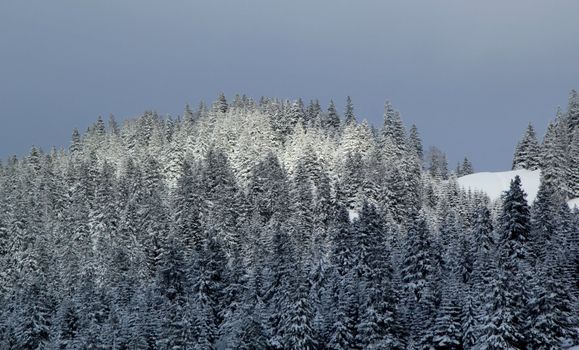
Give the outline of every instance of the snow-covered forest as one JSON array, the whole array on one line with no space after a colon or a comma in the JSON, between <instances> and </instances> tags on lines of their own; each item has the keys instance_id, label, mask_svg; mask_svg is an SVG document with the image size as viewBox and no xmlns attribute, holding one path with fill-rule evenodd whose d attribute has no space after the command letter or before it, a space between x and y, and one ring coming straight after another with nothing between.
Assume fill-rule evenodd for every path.
<instances>
[{"instance_id":1,"label":"snow-covered forest","mask_svg":"<svg viewBox=\"0 0 579 350\"><path fill-rule=\"evenodd\" d=\"M121 124L100 119L84 133L74 130L69 149L45 152L35 147L23 158L12 157L0 166L0 349L555 349L577 341L579 284L579 210L569 208L566 201L579 196L579 96L572 91L567 109L558 112L540 143L531 124L514 152L513 169L541 169L541 182L535 201L529 204L517 176L499 200L490 200L484 193L466 191L459 186L457 177L474 173L473 165L467 158L452 171L441 149L424 149L417 126L405 129L399 113L386 102L383 126L357 120L352 100L346 100L345 108L271 98L255 101L242 95L227 100L223 94L210 106L186 107L181 118L162 117L151 111Z\"/></svg>"}]
</instances>

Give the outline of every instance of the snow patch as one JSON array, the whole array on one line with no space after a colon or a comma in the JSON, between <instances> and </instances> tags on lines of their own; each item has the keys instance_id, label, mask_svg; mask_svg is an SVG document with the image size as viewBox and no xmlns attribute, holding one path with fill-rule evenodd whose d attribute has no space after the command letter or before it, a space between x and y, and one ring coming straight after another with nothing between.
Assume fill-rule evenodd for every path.
<instances>
[{"instance_id":1,"label":"snow patch","mask_svg":"<svg viewBox=\"0 0 579 350\"><path fill-rule=\"evenodd\" d=\"M476 173L458 178L459 185L465 190L478 191L486 193L492 201L499 199L503 192L509 189L511 180L518 175L521 179L522 188L527 194L527 199L528 203L532 204L537 195L540 183L540 170L530 171L532 170L518 170L499 172L484 172ZM568 201L570 208L579 207L579 197Z\"/></svg>"},{"instance_id":2,"label":"snow patch","mask_svg":"<svg viewBox=\"0 0 579 350\"><path fill-rule=\"evenodd\" d=\"M537 194L540 182L540 170L531 171L529 170L512 170L514 171L496 172L486 172L476 173L458 178L458 182L461 187L468 190L485 192L493 201L500 198L504 191L509 189L511 180L515 178L518 175L521 179L522 188L527 194L527 199L529 203L533 202Z\"/></svg>"},{"instance_id":3,"label":"snow patch","mask_svg":"<svg viewBox=\"0 0 579 350\"><path fill-rule=\"evenodd\" d=\"M359 217L359 216L358 212L354 210L348 209L349 219L351 222L358 219Z\"/></svg>"}]
</instances>

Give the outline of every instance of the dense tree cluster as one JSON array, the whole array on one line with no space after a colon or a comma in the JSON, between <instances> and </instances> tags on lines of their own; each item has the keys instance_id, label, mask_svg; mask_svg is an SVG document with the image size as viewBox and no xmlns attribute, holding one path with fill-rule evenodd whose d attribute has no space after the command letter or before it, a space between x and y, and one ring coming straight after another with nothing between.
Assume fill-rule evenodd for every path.
<instances>
[{"instance_id":1,"label":"dense tree cluster","mask_svg":"<svg viewBox=\"0 0 579 350\"><path fill-rule=\"evenodd\" d=\"M429 152L430 166L423 170L423 148L416 126L407 135L398 112L387 102L381 131L356 120L352 100L347 100L343 123L333 102L325 111L319 103L263 98L258 102L241 95L229 102L222 93L214 104L193 110L188 105L180 119L162 118L152 111L119 126L112 117L107 125L101 118L83 134L74 130L69 151L53 150L46 154L36 147L22 159L14 157L0 167L0 349L554 349L565 339L571 339L577 325L579 213L569 209L553 175L546 171L536 203L528 204L518 177L496 206L484 194L461 191L453 174L449 174L444 154L434 148ZM472 172L472 166L466 158L460 168L463 174ZM542 155L541 162L548 162L551 155Z\"/></svg>"},{"instance_id":2,"label":"dense tree cluster","mask_svg":"<svg viewBox=\"0 0 579 350\"><path fill-rule=\"evenodd\" d=\"M576 91L572 90L569 96L567 112L557 111L555 120L549 123L541 145L540 146L533 126L529 124L523 138L518 142L513 159L513 169L541 170L543 180L552 184L562 196L569 199L579 197L579 96Z\"/></svg>"}]
</instances>

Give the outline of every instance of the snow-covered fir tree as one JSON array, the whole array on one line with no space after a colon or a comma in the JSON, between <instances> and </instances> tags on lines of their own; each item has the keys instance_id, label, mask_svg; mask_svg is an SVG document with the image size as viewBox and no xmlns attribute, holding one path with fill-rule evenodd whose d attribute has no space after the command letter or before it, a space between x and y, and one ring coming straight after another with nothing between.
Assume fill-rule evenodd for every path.
<instances>
[{"instance_id":1,"label":"snow-covered fir tree","mask_svg":"<svg viewBox=\"0 0 579 350\"><path fill-rule=\"evenodd\" d=\"M539 166L540 162L539 158L540 152L540 147L537 138L536 133L532 124L529 124L522 139L518 142L513 159L512 169L521 169L536 170Z\"/></svg>"}]
</instances>

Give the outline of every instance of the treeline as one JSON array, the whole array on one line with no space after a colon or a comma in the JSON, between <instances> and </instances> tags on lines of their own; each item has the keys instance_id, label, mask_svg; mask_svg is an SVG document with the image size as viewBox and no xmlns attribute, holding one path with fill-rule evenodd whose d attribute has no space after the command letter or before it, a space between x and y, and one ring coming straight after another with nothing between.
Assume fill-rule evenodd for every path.
<instances>
[{"instance_id":1,"label":"treeline","mask_svg":"<svg viewBox=\"0 0 579 350\"><path fill-rule=\"evenodd\" d=\"M332 102L326 111L315 101L308 103L262 98L258 103L241 95L229 103L222 94L211 107L187 108L180 119L162 118L150 111L120 127L112 117L107 127L101 118L83 134L74 131L70 149L45 153L35 147L26 158L12 158L0 168L0 349L514 349L552 349L575 336L579 290L579 213L566 206L567 194L551 176L544 175L536 202L529 206L517 177L501 200L492 204L484 194L461 191L440 150L424 153L416 126L407 133L397 112L387 103L382 129L358 122L349 99L342 119Z\"/></svg>"},{"instance_id":2,"label":"treeline","mask_svg":"<svg viewBox=\"0 0 579 350\"><path fill-rule=\"evenodd\" d=\"M559 188L567 198L574 198L579 197L579 97L577 91L571 90L568 107L565 113L560 109L557 110L555 119L549 123L541 145L539 144L533 124L529 124L522 138L517 144L513 159L513 169L543 170L543 176L547 178Z\"/></svg>"}]
</instances>

